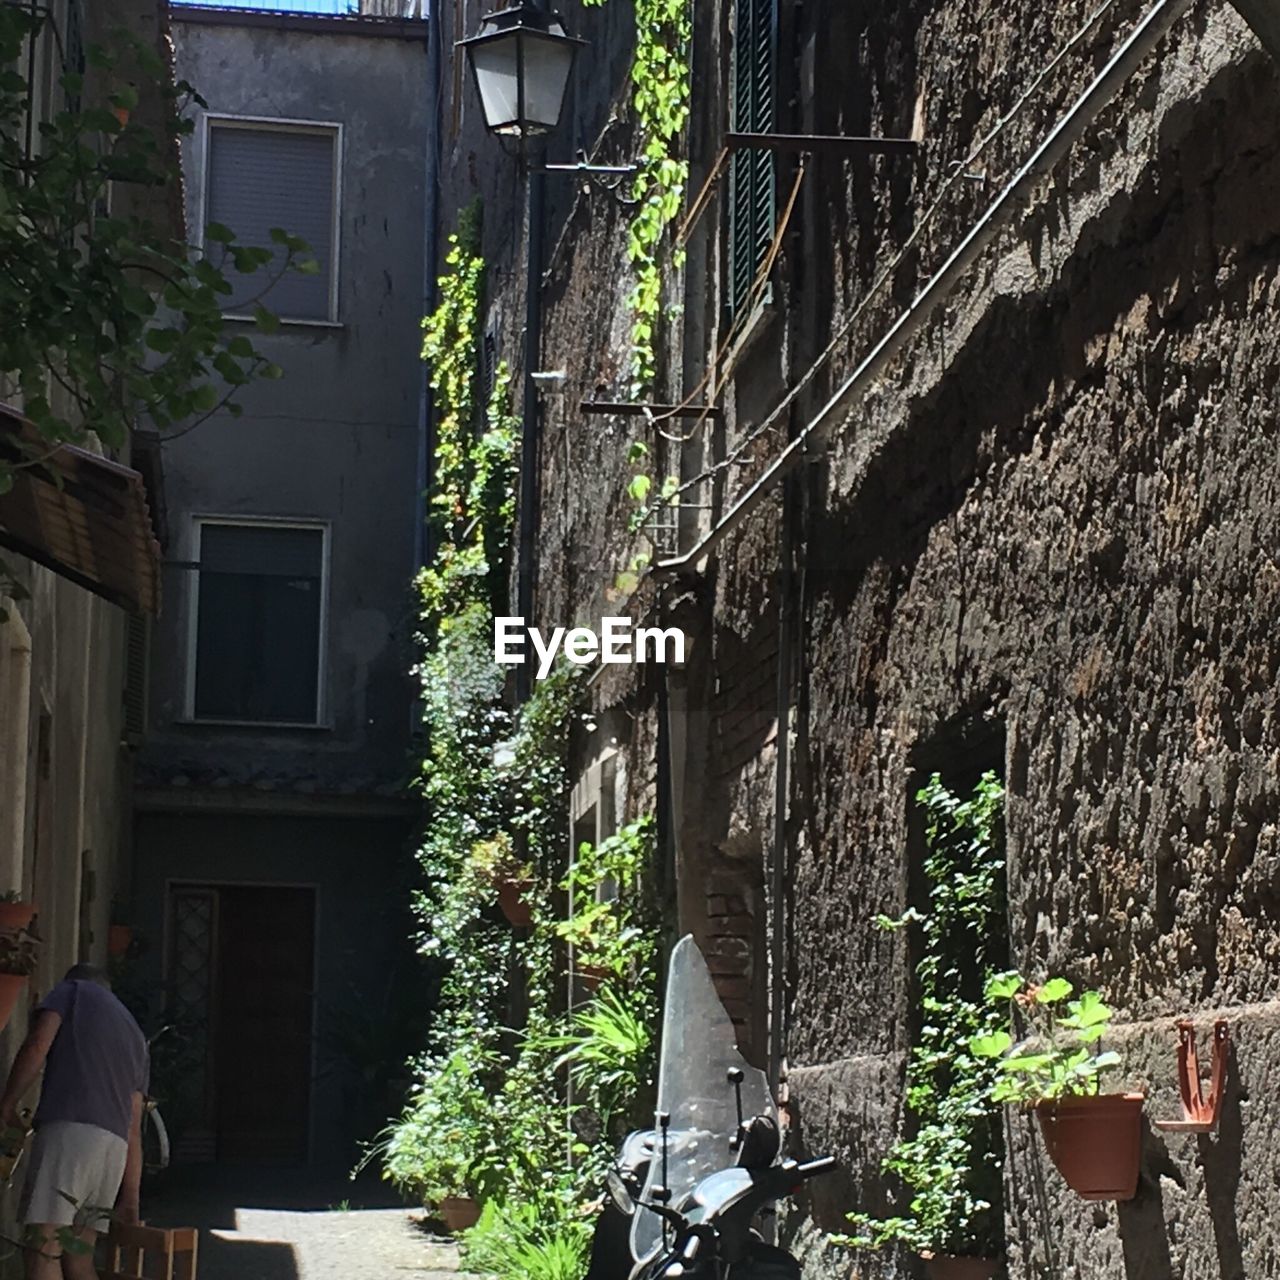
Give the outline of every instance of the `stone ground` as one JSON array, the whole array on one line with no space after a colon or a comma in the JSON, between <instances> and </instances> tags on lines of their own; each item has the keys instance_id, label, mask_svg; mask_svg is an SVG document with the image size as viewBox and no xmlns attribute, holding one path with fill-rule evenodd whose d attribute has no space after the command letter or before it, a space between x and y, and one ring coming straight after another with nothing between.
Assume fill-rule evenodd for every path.
<instances>
[{"instance_id":1,"label":"stone ground","mask_svg":"<svg viewBox=\"0 0 1280 1280\"><path fill-rule=\"evenodd\" d=\"M432 1234L417 1212L402 1207L382 1187L356 1188L340 1177L327 1179L287 1170L238 1170L223 1168L170 1174L167 1181L144 1196L143 1215L149 1225L200 1227L199 1280L458 1280L458 1250L450 1240Z\"/></svg>"}]
</instances>

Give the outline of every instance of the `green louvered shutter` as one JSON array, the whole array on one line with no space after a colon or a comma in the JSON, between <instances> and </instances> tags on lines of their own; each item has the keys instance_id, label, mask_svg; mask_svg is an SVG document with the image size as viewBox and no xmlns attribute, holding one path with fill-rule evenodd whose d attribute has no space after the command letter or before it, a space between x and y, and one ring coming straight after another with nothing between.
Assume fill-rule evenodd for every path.
<instances>
[{"instance_id":1,"label":"green louvered shutter","mask_svg":"<svg viewBox=\"0 0 1280 1280\"><path fill-rule=\"evenodd\" d=\"M729 230L729 303L734 316L746 304L753 282L774 238L776 218L775 158L770 150L743 149L734 154L731 168ZM735 30L733 44L733 132L770 133L777 129L775 74L777 34L777 0L735 0Z\"/></svg>"}]
</instances>

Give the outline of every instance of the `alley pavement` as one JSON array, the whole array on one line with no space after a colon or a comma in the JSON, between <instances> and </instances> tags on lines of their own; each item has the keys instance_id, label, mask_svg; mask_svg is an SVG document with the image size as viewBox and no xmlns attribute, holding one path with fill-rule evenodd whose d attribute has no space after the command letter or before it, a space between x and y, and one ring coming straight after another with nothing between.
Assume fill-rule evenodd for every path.
<instances>
[{"instance_id":1,"label":"alley pavement","mask_svg":"<svg viewBox=\"0 0 1280 1280\"><path fill-rule=\"evenodd\" d=\"M420 1212L408 1210L376 1183L354 1187L340 1176L329 1178L287 1170L209 1168L175 1171L144 1197L143 1214L147 1224L160 1227L193 1226L200 1228L199 1280L458 1280L458 1249L450 1240L430 1234Z\"/></svg>"}]
</instances>

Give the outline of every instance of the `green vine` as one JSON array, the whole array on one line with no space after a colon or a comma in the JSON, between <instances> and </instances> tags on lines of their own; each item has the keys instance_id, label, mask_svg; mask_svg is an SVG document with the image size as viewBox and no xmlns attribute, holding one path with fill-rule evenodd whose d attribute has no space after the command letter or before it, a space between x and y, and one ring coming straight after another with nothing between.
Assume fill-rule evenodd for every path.
<instances>
[{"instance_id":1,"label":"green vine","mask_svg":"<svg viewBox=\"0 0 1280 1280\"><path fill-rule=\"evenodd\" d=\"M540 682L517 716L504 699L506 669L493 661L492 615L506 595L515 506L517 433L509 411L510 379L503 367L484 406L477 376L484 283L477 207L468 212L450 245L436 309L423 323L423 350L436 396L437 428L430 516L437 540L431 565L420 575L424 755L420 779L426 812L419 858L424 881L415 898L420 943L437 987L429 1050L415 1063L416 1084L403 1113L368 1153L382 1158L384 1175L428 1204L465 1194L485 1202L485 1214L467 1238L469 1264L512 1280L539 1266L581 1275L590 1234L580 1205L601 1176L619 1117L628 1116L652 1073L651 1024L656 1013L655 935L643 931L653 823L641 820L595 850L585 845L574 870L575 921L560 922L568 839L569 739L579 701L578 670L568 665ZM565 930L588 917L609 943L610 974L596 998L570 1016L564 1009ZM514 931L497 908L502 881L522 894L533 927ZM617 891L602 903L605 880Z\"/></svg>"},{"instance_id":2,"label":"green vine","mask_svg":"<svg viewBox=\"0 0 1280 1280\"><path fill-rule=\"evenodd\" d=\"M881 1167L900 1178L911 1197L906 1212L882 1219L858 1212L848 1216L856 1234L834 1238L839 1244L878 1248L900 1242L916 1252L991 1257L1003 1253L1001 1196L1002 1140L999 1109L990 1098L999 1069L970 1048L970 1042L1002 1029L1005 1010L986 1003L985 983L1004 967L1005 876L1001 829L1004 790L994 773L986 773L967 799L953 794L935 774L915 798L925 812L927 855L923 866L930 893L927 914L910 910L898 920L881 916L876 923L889 930L919 925L923 952L916 968L922 1022L907 1066L906 1101L912 1134L895 1145Z\"/></svg>"},{"instance_id":3,"label":"green vine","mask_svg":"<svg viewBox=\"0 0 1280 1280\"><path fill-rule=\"evenodd\" d=\"M509 562L510 530L514 516L518 454L517 420L510 411L511 377L505 362L497 366L492 391L481 414L479 376L479 341L485 270L480 251L480 207L477 201L461 217L458 231L450 236L445 272L438 281L439 301L435 311L423 320L422 358L429 364L437 411L433 482L429 510L438 541L432 564L420 576L423 615L428 635L441 625L448 613L473 600L497 605L505 591Z\"/></svg>"},{"instance_id":4,"label":"green vine","mask_svg":"<svg viewBox=\"0 0 1280 1280\"><path fill-rule=\"evenodd\" d=\"M628 303L632 311L632 396L637 397L653 386L657 376L657 339L662 306L662 253L670 225L678 215L688 181L689 161L676 153L690 113L691 79L692 8L688 0L635 0L636 47L631 70L632 104L640 131L638 169L631 192L636 207L628 232L627 253L636 278ZM588 5L602 5L608 0L585 0ZM674 265L680 265L681 254L677 253Z\"/></svg>"}]
</instances>

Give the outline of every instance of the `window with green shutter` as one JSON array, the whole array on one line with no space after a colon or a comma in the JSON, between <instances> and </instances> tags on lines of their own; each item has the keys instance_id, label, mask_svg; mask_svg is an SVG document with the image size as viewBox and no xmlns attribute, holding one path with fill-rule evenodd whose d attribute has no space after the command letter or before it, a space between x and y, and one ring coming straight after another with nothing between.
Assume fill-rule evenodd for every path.
<instances>
[{"instance_id":1,"label":"window with green shutter","mask_svg":"<svg viewBox=\"0 0 1280 1280\"><path fill-rule=\"evenodd\" d=\"M752 285L772 243L776 220L776 187L774 154L767 149L740 149L733 155L730 173L728 281L730 312L736 316L748 301ZM732 131L744 133L771 133L777 130L776 102L777 0L735 0L735 25L732 48Z\"/></svg>"}]
</instances>

